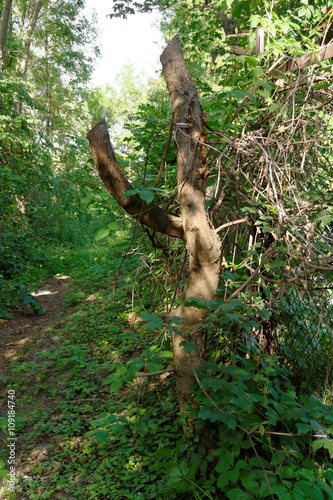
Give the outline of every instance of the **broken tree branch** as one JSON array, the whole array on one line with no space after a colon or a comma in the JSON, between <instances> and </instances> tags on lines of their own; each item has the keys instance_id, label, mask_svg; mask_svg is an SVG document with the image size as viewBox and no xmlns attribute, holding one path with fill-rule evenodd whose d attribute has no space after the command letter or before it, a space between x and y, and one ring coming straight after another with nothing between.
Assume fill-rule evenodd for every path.
<instances>
[{"instance_id":1,"label":"broken tree branch","mask_svg":"<svg viewBox=\"0 0 333 500\"><path fill-rule=\"evenodd\" d=\"M96 167L103 182L108 190L115 200L126 212L146 226L158 232L166 234L180 239L184 239L184 232L182 219L166 212L156 205L148 204L142 200L138 194L134 194L123 199L125 192L134 188L131 185L117 161L111 144L109 135L105 120L104 118L87 134Z\"/></svg>"}]
</instances>

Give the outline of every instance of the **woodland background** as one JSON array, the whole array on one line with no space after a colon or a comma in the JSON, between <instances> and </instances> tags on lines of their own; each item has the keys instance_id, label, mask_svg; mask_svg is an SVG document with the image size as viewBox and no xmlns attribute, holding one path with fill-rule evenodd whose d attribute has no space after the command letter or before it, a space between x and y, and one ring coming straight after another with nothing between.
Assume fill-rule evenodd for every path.
<instances>
[{"instance_id":1,"label":"woodland background","mask_svg":"<svg viewBox=\"0 0 333 500\"><path fill-rule=\"evenodd\" d=\"M282 499L333 498L332 333L332 159L332 1L284 0L184 0L110 1L110 17L125 17L156 9L162 13L161 29L167 44L177 32L207 118L206 158L209 171L205 204L210 218L222 242L223 258L218 293L212 302L193 298L185 305L203 309L203 347L201 368L195 371L187 406L180 412L174 388L171 334L177 332L177 322L165 316L180 304L188 275L186 242L150 232L126 214L107 193L95 167L85 134L105 115L118 160L140 199L178 214L176 145L172 131L172 106L162 76L142 85L132 66L125 65L114 86L90 87L91 72L99 53L96 21L85 18L83 1L3 0L0 4L1 19L0 128L0 328L11 329L20 314L30 319L46 316L35 293L49 277L71 275L63 306L64 316L33 333L25 348L5 360L1 376L3 403L9 389L17 391L17 424L21 439L16 493L7 492L6 417L0 415L2 454L2 498L52 498L173 499L177 498ZM189 354L196 348L190 339L183 347Z\"/></svg>"}]
</instances>

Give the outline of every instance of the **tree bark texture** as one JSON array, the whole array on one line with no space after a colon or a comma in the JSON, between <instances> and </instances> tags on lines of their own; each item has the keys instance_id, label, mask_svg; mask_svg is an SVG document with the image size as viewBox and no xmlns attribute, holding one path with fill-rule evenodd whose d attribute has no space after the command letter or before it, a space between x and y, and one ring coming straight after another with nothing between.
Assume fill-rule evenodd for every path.
<instances>
[{"instance_id":1,"label":"tree bark texture","mask_svg":"<svg viewBox=\"0 0 333 500\"><path fill-rule=\"evenodd\" d=\"M204 205L205 197L206 180L209 172L206 165L205 144L206 135L205 126L205 119L195 85L187 67L181 47L179 36L177 34L168 45L161 56L161 60L164 76L174 109L175 138L177 149L177 173L179 201L189 259L189 277L184 296L185 301L191 297L206 300L213 300L219 282L221 255L220 241L210 222ZM174 315L187 319L183 335L175 334L173 340L173 365L175 370L176 386L181 409L184 405L191 381L192 362L190 356L179 343L188 339L187 332L202 320L202 310L192 307L185 307L184 302L175 310ZM198 367L200 360L198 351L192 351L192 357L194 364ZM199 336L195 339L191 339L192 343L202 344Z\"/></svg>"},{"instance_id":2,"label":"tree bark texture","mask_svg":"<svg viewBox=\"0 0 333 500\"><path fill-rule=\"evenodd\" d=\"M205 119L195 85L187 67L181 47L179 36L177 34L168 45L161 56L161 60L164 76L173 105L174 117L175 140L177 149L177 179L181 218L173 216L156 207L144 203L137 194L121 200L123 195L131 186L117 162L110 141L105 120L96 125L87 135L97 169L105 185L114 198L126 211L145 225L159 232L185 240L189 256L189 277L184 296L184 302L190 297L206 300L213 300L219 282L221 255L220 241L210 222L204 205L206 182L208 174L205 151ZM176 383L176 388L181 409L183 409L192 379L192 360L197 368L200 363L199 352L195 350L189 355L180 344L183 340L189 340L188 332L203 319L203 311L193 307L186 307L183 302L172 314L184 318L184 326L179 334L173 336L173 365ZM190 342L200 344L202 339L198 335Z\"/></svg>"}]
</instances>

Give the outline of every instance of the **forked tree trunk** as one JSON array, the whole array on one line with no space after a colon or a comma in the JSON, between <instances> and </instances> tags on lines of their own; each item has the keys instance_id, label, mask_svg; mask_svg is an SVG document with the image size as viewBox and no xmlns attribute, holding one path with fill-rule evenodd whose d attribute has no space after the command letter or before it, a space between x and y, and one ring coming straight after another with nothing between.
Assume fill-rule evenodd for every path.
<instances>
[{"instance_id":1,"label":"forked tree trunk","mask_svg":"<svg viewBox=\"0 0 333 500\"><path fill-rule=\"evenodd\" d=\"M175 139L177 150L177 172L178 192L181 214L181 218L173 216L156 207L144 204L137 194L123 200L122 196L131 187L115 158L104 119L87 134L96 166L103 181L109 191L123 208L142 223L155 230L185 240L189 256L189 277L184 296L185 301L190 297L206 300L213 299L217 289L220 272L221 251L219 239L209 220L204 206L206 181L208 174L205 158L205 119L194 83L186 65L178 35L176 35L165 49L161 57L164 76L173 105L174 114ZM183 409L192 379L192 363L191 356L196 367L200 364L199 351L193 351L190 356L179 343L188 339L188 334L202 319L202 310L192 307L186 307L183 302L172 314L185 319L181 333L173 336L173 365L180 408ZM195 336L190 342L201 345L201 336Z\"/></svg>"}]
</instances>

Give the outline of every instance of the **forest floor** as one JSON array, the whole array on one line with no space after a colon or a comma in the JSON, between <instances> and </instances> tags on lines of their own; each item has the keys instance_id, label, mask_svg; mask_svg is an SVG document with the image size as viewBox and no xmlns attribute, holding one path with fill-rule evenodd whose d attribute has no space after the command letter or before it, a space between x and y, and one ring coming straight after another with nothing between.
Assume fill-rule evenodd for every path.
<instances>
[{"instance_id":1,"label":"forest floor","mask_svg":"<svg viewBox=\"0 0 333 500\"><path fill-rule=\"evenodd\" d=\"M15 408L15 466L16 480L15 493L10 493L7 480L0 481L0 500L52 499L57 500L85 499L174 499L162 470L165 459L156 456L157 448L169 448L179 439L180 427L176 398L171 388L171 377L145 377L141 379L128 372L127 363L144 363L141 358L155 339L157 334L147 330L132 308L132 289L126 285L126 277L117 281L117 298L112 295L113 273L108 262L102 264L94 263L89 269L77 270L75 275L50 278L42 285L36 298L45 311L43 316L35 316L26 305L14 310L12 319L0 320L0 345L1 353L0 376L0 477L8 468L8 408ZM134 260L130 265L135 270L138 264ZM169 359L163 357L164 366ZM15 392L15 400L9 396ZM153 357L159 354L154 350Z\"/></svg>"},{"instance_id":2,"label":"forest floor","mask_svg":"<svg viewBox=\"0 0 333 500\"><path fill-rule=\"evenodd\" d=\"M246 433L234 433L234 419L230 420L230 430L222 434L230 437L230 452L225 443L208 455L195 434L193 425L187 425L185 435L182 430L188 423L180 412L172 373L164 371L172 364L171 339L156 322L156 316L147 312L165 308L161 295L155 294L154 275L137 254L130 254L126 260L113 254L98 256L81 253L82 258L62 270L70 276L49 278L40 288L40 293L36 297L46 314L37 317L24 305L13 311L12 320L0 320L1 363L0 368L0 500L171 500L265 498L270 495L268 489L258 496L258 477L262 488L267 488L256 455L251 457L251 444ZM276 427L276 447L284 446L285 429L295 437L300 433L294 422L309 426L315 419L331 430L331 411L317 399L306 398L302 404L296 398L293 387L286 393L280 388L282 378L269 380L270 375L253 384L254 377L262 373L254 350L255 359L243 358L251 363L252 370L236 372L232 384L225 384L225 397L233 399L237 414L244 416L243 407L249 399L235 399L233 384L237 383L236 391L262 402L262 382L274 388L271 408L279 407L288 420L284 428ZM330 458L321 452L319 465L310 459L307 441L300 441L305 451L301 458L307 468L309 480L302 498L333 498L333 474ZM227 494L224 481L225 472L216 461L227 454L242 467L241 485L246 491L237 486ZM10 493L8 480L2 480L9 468L8 431L10 422L8 412L15 410L15 493ZM283 466L285 457L276 463L288 480L299 468L291 456L291 465ZM245 416L248 427L261 420L268 404L265 400L258 411ZM217 418L205 404L204 419ZM264 442L261 460L271 460ZM137 307L134 300L137 296L141 302ZM273 470L271 476L277 485Z\"/></svg>"}]
</instances>

